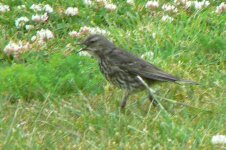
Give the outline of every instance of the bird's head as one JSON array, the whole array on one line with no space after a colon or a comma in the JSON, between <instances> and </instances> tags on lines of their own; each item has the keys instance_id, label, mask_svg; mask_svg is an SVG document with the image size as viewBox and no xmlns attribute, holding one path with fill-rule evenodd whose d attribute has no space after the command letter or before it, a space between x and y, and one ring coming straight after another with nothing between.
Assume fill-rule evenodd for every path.
<instances>
[{"instance_id":1,"label":"bird's head","mask_svg":"<svg viewBox=\"0 0 226 150\"><path fill-rule=\"evenodd\" d=\"M106 54L107 53L111 51L115 47L113 43L108 40L103 36L98 34L93 34L95 35L90 35L84 42L80 43L84 45L87 46L79 51L87 51L89 53L93 56L99 58Z\"/></svg>"}]
</instances>

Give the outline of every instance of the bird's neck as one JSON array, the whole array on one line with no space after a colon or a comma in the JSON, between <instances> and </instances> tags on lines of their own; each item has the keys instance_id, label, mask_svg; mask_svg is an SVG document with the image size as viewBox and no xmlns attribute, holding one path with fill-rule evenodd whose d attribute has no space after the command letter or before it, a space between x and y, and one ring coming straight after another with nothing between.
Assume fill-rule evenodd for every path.
<instances>
[{"instance_id":1,"label":"bird's neck","mask_svg":"<svg viewBox=\"0 0 226 150\"><path fill-rule=\"evenodd\" d=\"M112 52L114 51L115 47L113 48L108 48L107 50L105 49L99 51L103 53L99 53L97 54L99 58L97 59L101 60L109 57Z\"/></svg>"}]
</instances>

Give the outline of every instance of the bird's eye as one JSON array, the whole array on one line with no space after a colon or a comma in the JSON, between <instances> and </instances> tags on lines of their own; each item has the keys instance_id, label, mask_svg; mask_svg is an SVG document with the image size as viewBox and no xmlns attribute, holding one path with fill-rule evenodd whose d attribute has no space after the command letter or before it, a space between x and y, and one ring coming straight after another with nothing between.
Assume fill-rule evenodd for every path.
<instances>
[{"instance_id":1,"label":"bird's eye","mask_svg":"<svg viewBox=\"0 0 226 150\"><path fill-rule=\"evenodd\" d=\"M94 43L95 42L98 40L98 37L95 37L91 39L90 42L90 43Z\"/></svg>"},{"instance_id":2,"label":"bird's eye","mask_svg":"<svg viewBox=\"0 0 226 150\"><path fill-rule=\"evenodd\" d=\"M96 41L92 40L91 39L90 43L94 43Z\"/></svg>"}]
</instances>

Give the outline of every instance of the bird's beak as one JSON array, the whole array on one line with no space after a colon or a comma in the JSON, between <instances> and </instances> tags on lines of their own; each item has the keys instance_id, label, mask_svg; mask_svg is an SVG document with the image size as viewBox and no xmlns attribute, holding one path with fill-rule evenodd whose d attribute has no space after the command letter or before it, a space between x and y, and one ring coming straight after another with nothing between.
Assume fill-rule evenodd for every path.
<instances>
[{"instance_id":1,"label":"bird's beak","mask_svg":"<svg viewBox=\"0 0 226 150\"><path fill-rule=\"evenodd\" d=\"M76 54L82 51L86 51L87 49L87 47L83 47L85 48L81 48L78 52L77 50Z\"/></svg>"},{"instance_id":2,"label":"bird's beak","mask_svg":"<svg viewBox=\"0 0 226 150\"><path fill-rule=\"evenodd\" d=\"M84 51L88 48L87 47L83 47L85 48L81 48L78 52L77 50L76 54L82 51ZM76 43L75 45L83 46L84 44L84 42L80 43Z\"/></svg>"}]
</instances>

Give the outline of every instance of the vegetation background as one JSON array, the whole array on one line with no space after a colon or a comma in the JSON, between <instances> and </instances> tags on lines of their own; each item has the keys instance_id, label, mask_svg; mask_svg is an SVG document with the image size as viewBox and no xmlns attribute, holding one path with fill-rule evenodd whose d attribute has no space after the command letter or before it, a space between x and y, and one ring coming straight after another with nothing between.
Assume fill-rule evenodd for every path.
<instances>
[{"instance_id":1,"label":"vegetation background","mask_svg":"<svg viewBox=\"0 0 226 150\"><path fill-rule=\"evenodd\" d=\"M181 5L176 5L171 1L159 1L160 7L153 11L145 7L147 1L137 0L132 6L125 1L111 1L118 7L114 10L107 10L103 4L95 2L90 6L81 1L68 0L64 1L56 1L48 0L41 3L43 5L48 4L53 7L54 13L50 13L47 21L39 23L30 20L26 23L34 26L33 30L27 30L23 27L16 28L15 23L16 19L23 16L30 18L37 13L43 14L45 12L36 12L30 8L33 4L37 4L41 1L33 0L26 1L22 0L15 1L5 0L2 4L10 6L10 11L0 14L0 107L0 148L5 149L149 149L214 149L225 148L224 145L213 145L210 139L216 134L226 134L226 24L226 13L219 14L215 12L216 8L222 1L212 1L208 7L197 10L193 8L186 9ZM168 72L180 77L198 82L200 86L178 85L167 83L154 87L156 94L161 102L171 115L169 115L151 106L144 93L134 94L129 101L125 113L120 112L119 107L122 91L108 84L100 73L97 62L93 59L85 56L80 56L74 52L82 48L76 44L83 40L88 35L83 35L76 37L71 37L68 33L73 30L78 31L85 26L106 30L110 39L117 45L143 58ZM17 57L8 55L3 51L9 41L22 41L31 43L29 50L22 53ZM32 42L31 38L42 28L51 30L55 37L42 44ZM177 13L165 12L160 8L164 3L173 4L179 9ZM64 12L68 7L78 7L79 13L75 16L67 16ZM162 18L165 14L175 19L172 21L163 21ZM177 104L167 101L166 99L188 104L192 107ZM24 9L18 9L18 5L25 5Z\"/></svg>"}]
</instances>

